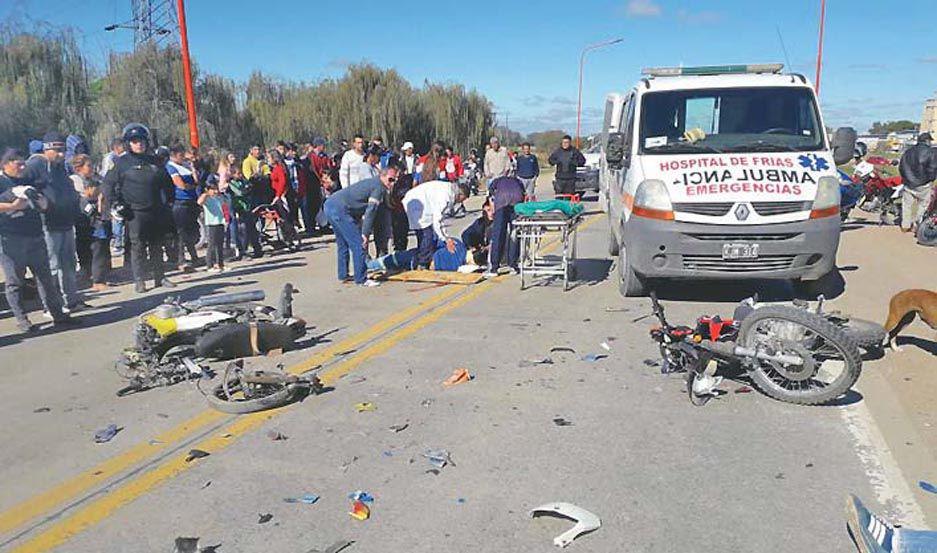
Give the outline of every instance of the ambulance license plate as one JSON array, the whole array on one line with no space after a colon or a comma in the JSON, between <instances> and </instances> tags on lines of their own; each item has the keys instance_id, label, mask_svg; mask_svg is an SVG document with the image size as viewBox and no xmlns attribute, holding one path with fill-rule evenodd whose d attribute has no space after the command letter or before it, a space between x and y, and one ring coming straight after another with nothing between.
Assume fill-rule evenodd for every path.
<instances>
[{"instance_id":1,"label":"ambulance license plate","mask_svg":"<svg viewBox=\"0 0 937 553\"><path fill-rule=\"evenodd\" d=\"M739 243L723 243L722 259L726 260L749 259L754 259L758 258L759 250L759 244Z\"/></svg>"}]
</instances>

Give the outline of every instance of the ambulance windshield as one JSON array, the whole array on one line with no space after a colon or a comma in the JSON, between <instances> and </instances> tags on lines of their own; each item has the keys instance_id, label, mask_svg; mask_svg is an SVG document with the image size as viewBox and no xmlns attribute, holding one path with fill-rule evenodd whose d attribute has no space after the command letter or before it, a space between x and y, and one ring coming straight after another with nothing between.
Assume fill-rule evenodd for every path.
<instances>
[{"instance_id":1,"label":"ambulance windshield","mask_svg":"<svg viewBox=\"0 0 937 553\"><path fill-rule=\"evenodd\" d=\"M824 149L825 142L813 94L809 89L788 87L751 87L753 88L702 89L650 92L642 96L640 145L642 153L655 155L736 152L780 152L813 151Z\"/></svg>"}]
</instances>

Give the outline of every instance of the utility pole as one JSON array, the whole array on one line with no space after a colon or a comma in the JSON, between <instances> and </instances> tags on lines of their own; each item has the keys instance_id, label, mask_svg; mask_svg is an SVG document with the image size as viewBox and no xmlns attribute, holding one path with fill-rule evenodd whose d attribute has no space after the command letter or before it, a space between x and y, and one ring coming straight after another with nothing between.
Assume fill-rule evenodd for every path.
<instances>
[{"instance_id":1,"label":"utility pole","mask_svg":"<svg viewBox=\"0 0 937 553\"><path fill-rule=\"evenodd\" d=\"M187 34L187 30L185 14L184 0L177 0L178 17L180 37L181 53L183 65L183 74L185 86L186 101L190 143L193 148L197 149L200 143L197 122L196 108L195 101Z\"/></svg>"},{"instance_id":2,"label":"utility pole","mask_svg":"<svg viewBox=\"0 0 937 553\"><path fill-rule=\"evenodd\" d=\"M815 92L819 98L820 93L820 88L822 68L822 63L825 23L826 0L821 0L820 5L819 35L818 44L816 69L815 88Z\"/></svg>"}]
</instances>

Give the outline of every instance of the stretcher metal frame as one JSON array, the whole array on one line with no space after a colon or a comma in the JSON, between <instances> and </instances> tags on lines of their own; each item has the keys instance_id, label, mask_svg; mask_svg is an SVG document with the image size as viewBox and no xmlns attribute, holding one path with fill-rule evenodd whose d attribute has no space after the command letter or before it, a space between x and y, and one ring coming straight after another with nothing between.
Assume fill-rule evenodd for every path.
<instances>
[{"instance_id":1,"label":"stretcher metal frame","mask_svg":"<svg viewBox=\"0 0 937 553\"><path fill-rule=\"evenodd\" d=\"M569 282L575 279L575 264L577 247L578 227L583 219L582 213L569 217L559 211L551 211L529 216L517 215L512 224L512 235L519 244L519 266L521 290L526 289L528 275L534 279L539 276L563 277L563 291L569 290ZM543 238L549 233L558 233L562 243L562 255L555 260L549 259L542 251L544 247Z\"/></svg>"}]
</instances>

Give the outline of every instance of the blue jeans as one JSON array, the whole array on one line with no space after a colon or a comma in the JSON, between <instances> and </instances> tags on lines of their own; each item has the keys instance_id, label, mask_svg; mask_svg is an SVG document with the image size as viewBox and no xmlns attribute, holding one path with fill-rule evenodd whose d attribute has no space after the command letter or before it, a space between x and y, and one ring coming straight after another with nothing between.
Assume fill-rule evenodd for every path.
<instances>
[{"instance_id":1,"label":"blue jeans","mask_svg":"<svg viewBox=\"0 0 937 553\"><path fill-rule=\"evenodd\" d=\"M933 531L907 530L902 528L896 531L898 546L893 553L937 553L937 532Z\"/></svg>"},{"instance_id":2,"label":"blue jeans","mask_svg":"<svg viewBox=\"0 0 937 553\"><path fill-rule=\"evenodd\" d=\"M347 208L343 204L333 201L325 201L325 213L334 231L337 249L337 277L341 281L348 279L348 270L349 256L351 256L354 270L354 280L357 285L366 282L366 253L364 249L361 229L348 212Z\"/></svg>"},{"instance_id":3,"label":"blue jeans","mask_svg":"<svg viewBox=\"0 0 937 553\"><path fill-rule=\"evenodd\" d=\"M383 271L394 272L413 269L417 254L417 250L413 250L395 251L394 253L379 257L375 259L367 261L367 269L370 271Z\"/></svg>"},{"instance_id":4,"label":"blue jeans","mask_svg":"<svg viewBox=\"0 0 937 553\"><path fill-rule=\"evenodd\" d=\"M426 228L420 229L415 231L417 241L416 266L429 269L436 249L436 239L434 230L431 226Z\"/></svg>"},{"instance_id":5,"label":"blue jeans","mask_svg":"<svg viewBox=\"0 0 937 553\"><path fill-rule=\"evenodd\" d=\"M82 299L78 292L77 281L77 258L75 232L74 228L62 231L56 230L46 231L45 236L51 271L58 283L60 292L66 306L72 307L81 302Z\"/></svg>"},{"instance_id":6,"label":"blue jeans","mask_svg":"<svg viewBox=\"0 0 937 553\"><path fill-rule=\"evenodd\" d=\"M500 267L502 259L506 256L506 264L511 267L516 268L518 263L518 243L510 237L510 223L514 220L515 214L513 205L509 205L501 208L495 212L492 224L491 236L490 259L490 271L495 271Z\"/></svg>"},{"instance_id":7,"label":"blue jeans","mask_svg":"<svg viewBox=\"0 0 937 553\"><path fill-rule=\"evenodd\" d=\"M115 250L120 251L124 251L124 222L121 220L111 220L112 232L111 247Z\"/></svg>"}]
</instances>

